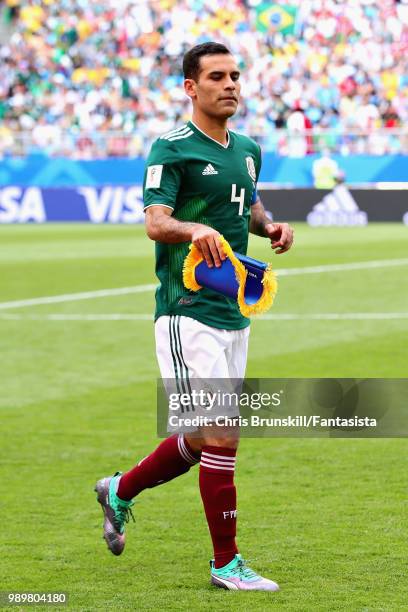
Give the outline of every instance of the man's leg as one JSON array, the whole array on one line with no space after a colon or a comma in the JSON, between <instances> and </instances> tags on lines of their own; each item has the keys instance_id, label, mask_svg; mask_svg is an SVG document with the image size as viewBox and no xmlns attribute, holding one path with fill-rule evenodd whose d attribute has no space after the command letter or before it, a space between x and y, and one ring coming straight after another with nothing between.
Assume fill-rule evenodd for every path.
<instances>
[{"instance_id":1,"label":"man's leg","mask_svg":"<svg viewBox=\"0 0 408 612\"><path fill-rule=\"evenodd\" d=\"M96 485L97 498L102 507L104 514L104 537L109 549L116 555L120 555L123 551L125 544L124 525L129 519L129 515L133 516L131 512L132 499L147 488L151 488L169 481L185 473L200 460L200 453L194 452L182 434L175 434L161 442L157 448L149 455L140 461L135 467L124 474L117 473L111 477L101 479Z\"/></svg>"},{"instance_id":2,"label":"man's leg","mask_svg":"<svg viewBox=\"0 0 408 612\"><path fill-rule=\"evenodd\" d=\"M238 551L235 540L237 520L236 488L234 482L235 463L239 440L239 427L217 427L217 432L214 436L214 427L202 429L203 436L199 439L194 436L189 437L186 433L186 439L192 448L197 452L202 451L199 477L200 491L214 548L214 568L221 568L233 560ZM219 358L213 374L213 379L226 379L226 391L241 388L241 384L237 385L237 381L243 381L246 369L249 333L249 327L242 330L229 331L221 336L224 350L221 358ZM235 380L230 390L227 388L231 379ZM227 342L223 341L226 334ZM224 414L222 407L220 414Z\"/></svg>"},{"instance_id":3,"label":"man's leg","mask_svg":"<svg viewBox=\"0 0 408 612\"><path fill-rule=\"evenodd\" d=\"M121 476L118 484L117 495L120 499L129 501L146 488L151 488L169 481L189 471L192 466L199 462L200 458L200 453L195 453L185 439L183 434L175 434L161 442L157 448L149 455L143 459L132 469Z\"/></svg>"},{"instance_id":4,"label":"man's leg","mask_svg":"<svg viewBox=\"0 0 408 612\"><path fill-rule=\"evenodd\" d=\"M117 473L111 477L101 479L96 485L97 498L102 507L104 514L104 537L111 552L116 555L120 555L123 551L125 544L125 538L124 527L131 514L132 498L140 494L144 489L153 487L171 480L185 473L200 460L200 451L196 452L191 448L183 435L176 434L162 441L157 448L149 455L140 461L135 467L124 474ZM156 352L161 375L164 380L169 379L173 380L188 375L188 369L185 365L180 337L179 326L180 317L163 316L159 318L155 325Z\"/></svg>"},{"instance_id":5,"label":"man's leg","mask_svg":"<svg viewBox=\"0 0 408 612\"><path fill-rule=\"evenodd\" d=\"M208 434L199 439L186 436L189 441L191 447L197 449L201 448L201 457L199 475L199 482L200 492L213 545L215 568L221 568L233 560L238 551L235 539L236 535L237 514L236 489L234 482L235 463L237 451L239 428L219 428L218 436ZM221 430L227 434L224 438Z\"/></svg>"},{"instance_id":6,"label":"man's leg","mask_svg":"<svg viewBox=\"0 0 408 612\"><path fill-rule=\"evenodd\" d=\"M201 449L200 472L199 476L200 490L208 525L214 548L214 558L211 562L211 583L220 588L231 590L248 590L279 591L279 586L274 581L264 578L248 567L240 555L235 541L237 517L236 494L234 478L236 451L238 444L238 429L229 428L228 435L224 437L222 432L218 432L217 436L204 431L202 438L186 436L192 449Z\"/></svg>"},{"instance_id":7,"label":"man's leg","mask_svg":"<svg viewBox=\"0 0 408 612\"><path fill-rule=\"evenodd\" d=\"M236 488L234 482L235 463L239 439L239 427L217 427L216 434L213 427L200 429L201 437L186 434L186 439L193 451L201 453L199 480L201 495L214 549L214 559L211 563L211 583L218 587L231 590L255 590L276 591L280 589L275 582L260 576L246 565L239 552L235 541L237 520ZM224 353L227 373L226 377L240 381L244 380L247 357L249 328L229 332L230 340L227 344ZM217 374L214 378L224 377Z\"/></svg>"}]
</instances>

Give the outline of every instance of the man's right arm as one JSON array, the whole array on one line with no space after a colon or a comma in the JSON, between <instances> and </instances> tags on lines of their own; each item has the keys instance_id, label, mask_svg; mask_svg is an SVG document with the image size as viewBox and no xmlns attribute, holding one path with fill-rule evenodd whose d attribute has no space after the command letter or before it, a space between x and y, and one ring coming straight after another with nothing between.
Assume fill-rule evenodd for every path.
<instances>
[{"instance_id":1,"label":"man's right arm","mask_svg":"<svg viewBox=\"0 0 408 612\"><path fill-rule=\"evenodd\" d=\"M225 257L220 239L220 235L218 231L208 226L197 223L177 220L172 215L173 210L167 206L163 206L159 205L150 205L145 209L146 219L146 231L149 238L163 243L172 244L186 242L191 242L196 246L203 256L209 267L220 266Z\"/></svg>"},{"instance_id":2,"label":"man's right arm","mask_svg":"<svg viewBox=\"0 0 408 612\"><path fill-rule=\"evenodd\" d=\"M170 244L192 242L199 250L209 266L220 266L222 261L225 257L220 240L220 234L212 228L202 224L178 220L172 216L180 187L184 174L183 160L173 142L165 138L160 138L153 145L147 161L144 179L144 208L146 216L146 228L149 238L155 241Z\"/></svg>"}]
</instances>

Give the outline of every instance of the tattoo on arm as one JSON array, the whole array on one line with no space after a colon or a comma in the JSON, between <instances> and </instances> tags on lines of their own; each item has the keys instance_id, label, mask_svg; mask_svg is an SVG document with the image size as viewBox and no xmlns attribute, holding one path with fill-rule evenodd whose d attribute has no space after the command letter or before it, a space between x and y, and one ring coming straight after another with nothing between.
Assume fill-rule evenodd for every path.
<instances>
[{"instance_id":1,"label":"tattoo on arm","mask_svg":"<svg viewBox=\"0 0 408 612\"><path fill-rule=\"evenodd\" d=\"M271 223L271 221L266 215L264 207L261 201L259 199L251 208L250 231L252 233L264 237L266 236L265 229L265 225Z\"/></svg>"}]
</instances>

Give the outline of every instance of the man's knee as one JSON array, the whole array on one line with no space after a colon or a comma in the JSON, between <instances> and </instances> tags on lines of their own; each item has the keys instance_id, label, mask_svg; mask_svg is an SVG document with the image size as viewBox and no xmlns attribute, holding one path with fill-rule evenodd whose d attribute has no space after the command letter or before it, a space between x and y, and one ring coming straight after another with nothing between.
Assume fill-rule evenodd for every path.
<instances>
[{"instance_id":1,"label":"man's knee","mask_svg":"<svg viewBox=\"0 0 408 612\"><path fill-rule=\"evenodd\" d=\"M210 437L211 436L203 438L203 446L210 446L226 448L237 449L239 442L239 437L233 437L235 436L227 437L220 437L216 436Z\"/></svg>"},{"instance_id":2,"label":"man's knee","mask_svg":"<svg viewBox=\"0 0 408 612\"><path fill-rule=\"evenodd\" d=\"M229 428L215 431L208 428L209 430L201 431L199 435L190 435L186 434L185 436L191 448L195 451L201 451L203 447L208 446L223 448L237 449L239 444L239 428Z\"/></svg>"}]
</instances>

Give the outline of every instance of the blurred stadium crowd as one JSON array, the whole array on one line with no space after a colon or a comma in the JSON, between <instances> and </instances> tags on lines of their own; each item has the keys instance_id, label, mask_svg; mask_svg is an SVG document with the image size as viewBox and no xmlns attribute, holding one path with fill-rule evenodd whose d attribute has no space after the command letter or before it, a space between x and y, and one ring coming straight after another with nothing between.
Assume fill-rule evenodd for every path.
<instances>
[{"instance_id":1,"label":"blurred stadium crowd","mask_svg":"<svg viewBox=\"0 0 408 612\"><path fill-rule=\"evenodd\" d=\"M255 138L265 150L297 156L312 152L321 145L343 153L397 153L407 149L407 141L400 135L408 118L408 1L382 0L310 0L262 3L258 0L30 0L0 0L3 10L3 33L0 48L0 153L17 152L19 143L25 152L39 150L51 154L64 154L79 158L144 154L154 138L190 116L190 104L182 88L181 57L186 50L195 44L209 40L224 42L237 57L242 70L243 96L239 112L230 126ZM313 135L303 132L313 128Z\"/></svg>"}]
</instances>

